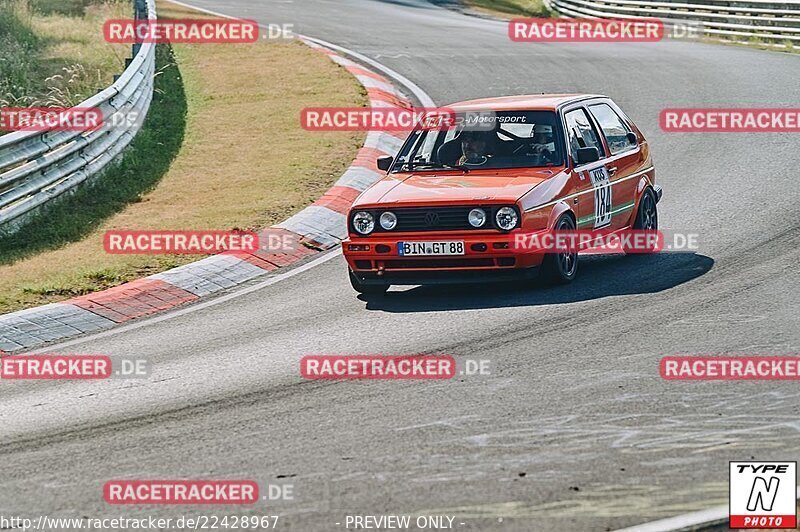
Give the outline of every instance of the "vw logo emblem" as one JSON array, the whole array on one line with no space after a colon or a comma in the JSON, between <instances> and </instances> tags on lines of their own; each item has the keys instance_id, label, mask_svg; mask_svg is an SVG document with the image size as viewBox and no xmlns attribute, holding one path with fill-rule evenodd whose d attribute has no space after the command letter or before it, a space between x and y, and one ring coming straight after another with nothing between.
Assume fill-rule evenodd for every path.
<instances>
[{"instance_id":1,"label":"vw logo emblem","mask_svg":"<svg viewBox=\"0 0 800 532\"><path fill-rule=\"evenodd\" d=\"M435 226L439 224L439 217L437 213L435 212L429 212L425 214L425 218L424 219L427 226L431 227Z\"/></svg>"}]
</instances>

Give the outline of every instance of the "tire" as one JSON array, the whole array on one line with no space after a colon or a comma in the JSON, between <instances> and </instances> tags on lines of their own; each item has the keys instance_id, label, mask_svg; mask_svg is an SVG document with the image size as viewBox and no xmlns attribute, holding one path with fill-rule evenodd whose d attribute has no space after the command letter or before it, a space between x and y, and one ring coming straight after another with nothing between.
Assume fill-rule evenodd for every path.
<instances>
[{"instance_id":1,"label":"tire","mask_svg":"<svg viewBox=\"0 0 800 532\"><path fill-rule=\"evenodd\" d=\"M639 206L633 228L639 230L658 230L658 216L656 196L652 189L647 187L640 201Z\"/></svg>"},{"instance_id":2,"label":"tire","mask_svg":"<svg viewBox=\"0 0 800 532\"><path fill-rule=\"evenodd\" d=\"M636 230L655 231L658 229L658 220L657 201L654 191L648 187L645 190L640 201L632 229ZM630 256L638 254L649 254L655 251L649 251L637 253L633 253L627 250L623 250L626 254Z\"/></svg>"},{"instance_id":3,"label":"tire","mask_svg":"<svg viewBox=\"0 0 800 532\"><path fill-rule=\"evenodd\" d=\"M353 271L348 269L350 283L353 289L359 293L365 295L380 295L385 293L389 289L390 285L367 285L362 283L354 273Z\"/></svg>"},{"instance_id":4,"label":"tire","mask_svg":"<svg viewBox=\"0 0 800 532\"><path fill-rule=\"evenodd\" d=\"M546 254L543 260L541 268L541 280L547 284L568 284L576 277L578 266L578 256L576 251L566 251L565 252L552 254ZM575 221L570 215L565 213L560 216L555 225L554 230L563 230L576 231L576 226Z\"/></svg>"}]
</instances>

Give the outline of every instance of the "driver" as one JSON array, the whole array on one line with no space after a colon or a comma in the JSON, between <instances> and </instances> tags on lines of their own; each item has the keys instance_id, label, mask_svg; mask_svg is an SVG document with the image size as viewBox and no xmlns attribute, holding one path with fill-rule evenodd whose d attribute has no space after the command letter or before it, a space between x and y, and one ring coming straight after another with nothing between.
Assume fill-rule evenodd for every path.
<instances>
[{"instance_id":1,"label":"driver","mask_svg":"<svg viewBox=\"0 0 800 532\"><path fill-rule=\"evenodd\" d=\"M547 156L551 156L555 151L555 145L553 132L553 128L551 125L543 124L536 124L534 128L531 146L532 153L537 154L541 154Z\"/></svg>"},{"instance_id":2,"label":"driver","mask_svg":"<svg viewBox=\"0 0 800 532\"><path fill-rule=\"evenodd\" d=\"M457 160L456 164L461 165L482 165L488 162L494 151L494 140L497 138L492 131L476 131L464 130L459 136L463 155Z\"/></svg>"}]
</instances>

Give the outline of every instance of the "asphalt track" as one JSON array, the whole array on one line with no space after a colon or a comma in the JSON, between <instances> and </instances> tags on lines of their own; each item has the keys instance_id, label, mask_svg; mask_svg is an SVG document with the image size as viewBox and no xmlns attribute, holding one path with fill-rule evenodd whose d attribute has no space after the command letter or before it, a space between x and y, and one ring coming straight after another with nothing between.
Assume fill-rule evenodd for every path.
<instances>
[{"instance_id":1,"label":"asphalt track","mask_svg":"<svg viewBox=\"0 0 800 532\"><path fill-rule=\"evenodd\" d=\"M294 23L296 31L356 50L408 76L440 104L471 97L540 92L591 92L611 95L643 129L653 148L658 178L666 193L660 207L662 227L700 233L700 252L639 257L601 257L581 262L579 279L569 287L538 289L413 288L367 303L350 290L341 255L254 291L52 348L64 351L147 357L154 368L151 380L90 383L5 383L0 390L0 514L61 516L231 514L242 510L192 510L164 507L110 509L101 498L102 483L111 478L253 478L261 484L292 482L296 499L247 509L250 514L280 513L282 530L332 530L343 528L345 514L456 514L456 529L495 530L607 530L722 504L726 501L728 459L797 459L800 455L800 390L795 383L678 383L661 381L657 364L663 355L685 353L788 354L799 350L800 141L790 134L665 134L658 129L658 112L665 107L797 107L800 97L800 57L736 47L694 43L560 45L511 43L502 23L464 15L420 1L331 0L323 1L191 0L194 5L268 23ZM311 353L413 353L436 352L493 360L494 375L415 383L318 383L299 378L298 358Z\"/></svg>"}]
</instances>

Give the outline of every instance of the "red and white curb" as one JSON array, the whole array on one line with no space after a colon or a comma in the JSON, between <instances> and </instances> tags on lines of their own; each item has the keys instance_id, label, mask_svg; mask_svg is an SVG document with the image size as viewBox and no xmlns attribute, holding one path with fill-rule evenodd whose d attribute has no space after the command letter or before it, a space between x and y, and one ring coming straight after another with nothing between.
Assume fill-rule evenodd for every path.
<instances>
[{"instance_id":1,"label":"red and white curb","mask_svg":"<svg viewBox=\"0 0 800 532\"><path fill-rule=\"evenodd\" d=\"M346 215L350 205L360 193L383 176L375 164L376 158L386 155L396 155L405 134L371 131L351 166L329 190L313 204L281 223L269 228L270 233L280 230L291 232L300 244L292 253L220 254L103 291L52 304L0 316L0 355L30 349L49 342L68 339L86 333L93 333L138 318L162 312L236 286L340 244L347 234ZM327 55L350 72L366 88L371 107L398 106L410 108L412 103L385 77L337 53L334 45L324 46L316 39L300 38L308 45ZM420 90L409 81L411 91L416 93Z\"/></svg>"}]
</instances>

